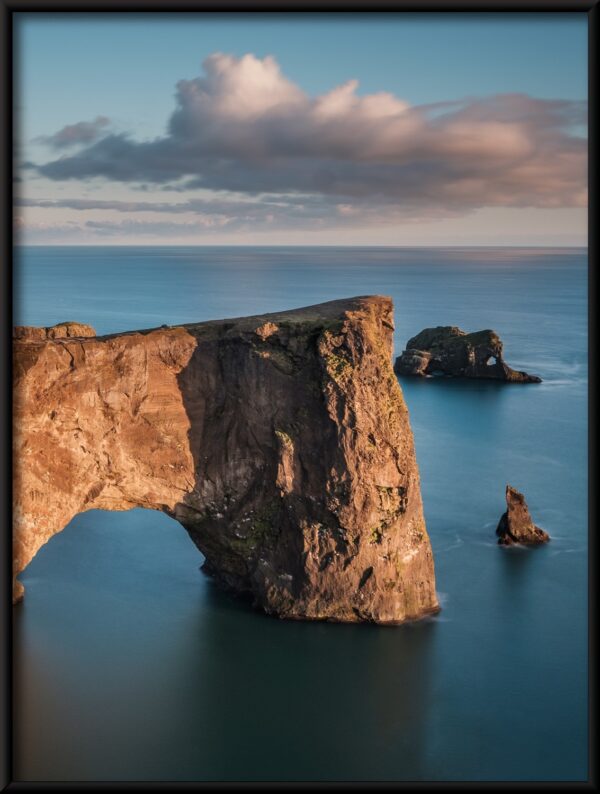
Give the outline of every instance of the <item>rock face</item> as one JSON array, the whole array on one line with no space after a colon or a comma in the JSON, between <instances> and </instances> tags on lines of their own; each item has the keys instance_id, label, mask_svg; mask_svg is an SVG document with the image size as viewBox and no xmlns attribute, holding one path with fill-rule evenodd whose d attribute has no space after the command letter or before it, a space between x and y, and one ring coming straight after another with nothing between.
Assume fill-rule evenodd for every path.
<instances>
[{"instance_id":1,"label":"rock face","mask_svg":"<svg viewBox=\"0 0 600 794\"><path fill-rule=\"evenodd\" d=\"M550 541L550 536L545 531L534 525L523 494L507 484L506 493L507 510L501 517L496 531L499 545L510 545L514 543L529 544L540 544Z\"/></svg>"},{"instance_id":2,"label":"rock face","mask_svg":"<svg viewBox=\"0 0 600 794\"><path fill-rule=\"evenodd\" d=\"M14 574L22 572L41 546L80 512L91 509L124 510L140 506L163 511L180 522L206 558L205 567L224 586L251 597L266 612L289 618L398 623L437 611L433 558L423 516L419 478L407 408L391 366L393 310L389 297L360 297L277 314L94 337L86 325L77 336L48 329L20 329L14 344L14 437L15 441ZM22 585L15 579L15 598L22 594Z\"/></svg>"},{"instance_id":3,"label":"rock face","mask_svg":"<svg viewBox=\"0 0 600 794\"><path fill-rule=\"evenodd\" d=\"M96 337L95 331L90 325L73 322L64 322L51 327L15 326L13 334L13 339L30 340L60 339L65 338Z\"/></svg>"},{"instance_id":4,"label":"rock face","mask_svg":"<svg viewBox=\"0 0 600 794\"><path fill-rule=\"evenodd\" d=\"M396 360L394 370L401 375L416 375L425 376L438 374L443 376L494 379L517 383L538 383L542 380L537 376L511 369L503 360L503 343L495 332L489 329L468 334L455 326L441 326L425 329L408 341L406 349Z\"/></svg>"}]
</instances>

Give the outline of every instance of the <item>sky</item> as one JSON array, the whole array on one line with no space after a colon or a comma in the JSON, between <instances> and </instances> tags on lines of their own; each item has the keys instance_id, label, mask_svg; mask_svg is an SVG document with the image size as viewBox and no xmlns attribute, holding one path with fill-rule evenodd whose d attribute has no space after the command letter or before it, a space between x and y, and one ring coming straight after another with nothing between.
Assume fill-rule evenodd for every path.
<instances>
[{"instance_id":1,"label":"sky","mask_svg":"<svg viewBox=\"0 0 600 794\"><path fill-rule=\"evenodd\" d=\"M15 226L17 242L24 244L87 245L456 245L583 246L587 239L587 14L569 14L138 14L18 13L15 25Z\"/></svg>"}]
</instances>

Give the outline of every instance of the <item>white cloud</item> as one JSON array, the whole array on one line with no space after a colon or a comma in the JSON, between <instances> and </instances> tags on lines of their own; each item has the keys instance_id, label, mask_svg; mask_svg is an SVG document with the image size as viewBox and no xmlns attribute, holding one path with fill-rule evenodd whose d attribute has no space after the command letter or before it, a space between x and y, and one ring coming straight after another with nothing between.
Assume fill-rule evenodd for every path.
<instances>
[{"instance_id":1,"label":"white cloud","mask_svg":"<svg viewBox=\"0 0 600 794\"><path fill-rule=\"evenodd\" d=\"M187 191L199 188L218 192L212 202L146 203L112 208L118 211L188 212L224 216L229 224L248 222L301 227L307 223L337 225L359 219L366 224L395 223L401 220L458 216L485 207L584 207L587 200L587 142L572 131L586 122L585 104L563 100L543 100L516 93L412 107L389 92L361 95L355 78L320 96L311 97L284 76L274 58L236 57L217 53L205 59L203 75L177 83L175 108L164 136L150 141L137 141L123 134L106 134L107 118L67 126L47 139L54 147L76 142L85 146L75 153L37 165L37 171L51 181L102 179L139 186L152 184ZM221 195L229 193L257 198L251 207L223 201ZM94 202L66 198L70 208L92 210Z\"/></svg>"}]
</instances>

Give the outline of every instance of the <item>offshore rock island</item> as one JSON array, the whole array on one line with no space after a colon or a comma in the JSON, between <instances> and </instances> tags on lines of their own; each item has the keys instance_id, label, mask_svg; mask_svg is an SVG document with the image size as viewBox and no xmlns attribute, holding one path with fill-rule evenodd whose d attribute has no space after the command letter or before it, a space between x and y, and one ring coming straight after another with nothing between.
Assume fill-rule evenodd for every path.
<instances>
[{"instance_id":1,"label":"offshore rock island","mask_svg":"<svg viewBox=\"0 0 600 794\"><path fill-rule=\"evenodd\" d=\"M498 544L508 546L516 543L521 544L534 545L546 543L550 540L549 534L534 524L523 494L508 484L505 493L507 510L502 514L495 533L498 537Z\"/></svg>"},{"instance_id":2,"label":"offshore rock island","mask_svg":"<svg viewBox=\"0 0 600 794\"><path fill-rule=\"evenodd\" d=\"M503 360L503 343L494 330L484 330L468 334L456 326L439 326L432 328L426 328L407 342L406 348L396 360L394 368L397 374L402 375L461 377L470 378L492 379L515 383L538 383L542 381L538 376L511 369Z\"/></svg>"},{"instance_id":3,"label":"offshore rock island","mask_svg":"<svg viewBox=\"0 0 600 794\"><path fill-rule=\"evenodd\" d=\"M14 600L24 591L17 578L40 548L83 510L125 510L140 506L161 511L180 522L205 557L205 569L222 585L253 600L254 605L283 618L400 624L438 611L432 553L423 515L419 477L407 407L392 368L393 305L388 297L357 297L275 314L162 328L96 337L92 328L72 322L46 329L16 328L14 342L14 577Z\"/></svg>"}]
</instances>

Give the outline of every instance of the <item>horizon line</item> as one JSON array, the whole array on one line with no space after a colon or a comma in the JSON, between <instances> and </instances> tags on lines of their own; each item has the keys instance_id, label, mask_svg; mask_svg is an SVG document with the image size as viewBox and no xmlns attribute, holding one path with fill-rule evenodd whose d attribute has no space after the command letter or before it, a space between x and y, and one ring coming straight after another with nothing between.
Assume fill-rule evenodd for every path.
<instances>
[{"instance_id":1,"label":"horizon line","mask_svg":"<svg viewBox=\"0 0 600 794\"><path fill-rule=\"evenodd\" d=\"M467 248L482 249L524 249L547 250L588 250L589 244L577 245L503 244L493 245L471 244L452 244L448 245L440 244L431 245L423 244L388 245L384 244L355 244L357 245L327 243L323 244L268 244L216 243L210 244L204 243L184 244L180 243L170 244L123 243L113 244L71 243L13 243L12 249L37 247L42 248L186 248L294 248L302 249L313 248L345 248L352 249L356 248L409 249L430 249L434 248L453 249L463 249Z\"/></svg>"}]
</instances>

